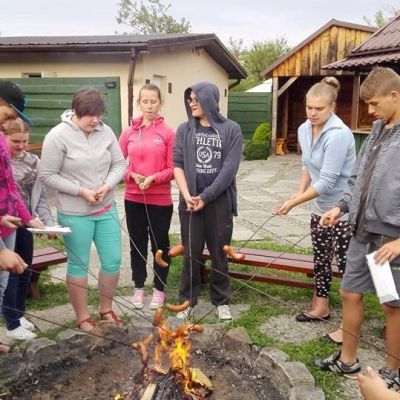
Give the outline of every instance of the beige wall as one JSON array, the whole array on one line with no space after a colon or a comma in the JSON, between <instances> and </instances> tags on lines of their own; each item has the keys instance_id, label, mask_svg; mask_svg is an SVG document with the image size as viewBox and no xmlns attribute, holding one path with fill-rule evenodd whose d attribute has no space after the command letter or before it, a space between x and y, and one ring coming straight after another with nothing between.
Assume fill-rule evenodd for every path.
<instances>
[{"instance_id":1,"label":"beige wall","mask_svg":"<svg viewBox=\"0 0 400 400\"><path fill-rule=\"evenodd\" d=\"M168 124L175 128L181 123L187 119L183 97L184 90L192 84L201 81L210 81L216 84L221 92L220 105L221 111L226 117L228 100L224 93L228 91L228 75L207 53L202 50L193 51L189 50L185 51L171 53L145 54L135 75L134 88L135 98L134 103L134 115L138 115L139 111L136 103L138 91L147 78L157 84L161 77L162 94L165 102L161 112L165 117ZM172 93L168 94L168 83L172 83Z\"/></svg>"},{"instance_id":2,"label":"beige wall","mask_svg":"<svg viewBox=\"0 0 400 400\"><path fill-rule=\"evenodd\" d=\"M134 77L134 117L140 113L136 104L138 91L148 78L153 83L160 83L165 103L162 108L161 112L165 117L168 124L175 128L182 122L187 119L183 102L183 92L190 84L205 80L211 81L217 85L221 93L220 105L221 111L225 116L227 112L227 103L228 75L205 51L200 49L166 53L147 54L139 55ZM129 54L102 54L48 53L29 54L0 55L0 78L22 78L24 73L43 72L49 76L62 77L120 77L121 93L121 119L123 129L128 125L128 96ZM168 83L172 83L172 93L168 93Z\"/></svg>"}]
</instances>

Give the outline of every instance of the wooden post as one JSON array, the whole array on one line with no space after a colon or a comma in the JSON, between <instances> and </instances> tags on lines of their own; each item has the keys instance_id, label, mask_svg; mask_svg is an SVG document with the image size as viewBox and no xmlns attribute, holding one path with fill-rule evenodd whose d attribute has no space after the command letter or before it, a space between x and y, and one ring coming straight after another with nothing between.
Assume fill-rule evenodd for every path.
<instances>
[{"instance_id":1,"label":"wooden post","mask_svg":"<svg viewBox=\"0 0 400 400\"><path fill-rule=\"evenodd\" d=\"M134 95L133 91L134 79L136 65L137 59L137 55L136 51L133 47L131 50L130 59L130 65L128 77L128 126L130 125L133 115L133 105Z\"/></svg>"},{"instance_id":2,"label":"wooden post","mask_svg":"<svg viewBox=\"0 0 400 400\"><path fill-rule=\"evenodd\" d=\"M357 130L358 126L359 110L359 101L360 79L360 75L358 71L354 73L353 82L352 103L351 122L351 126L349 127L353 130Z\"/></svg>"},{"instance_id":3,"label":"wooden post","mask_svg":"<svg viewBox=\"0 0 400 400\"><path fill-rule=\"evenodd\" d=\"M287 140L288 136L288 116L289 98L287 90L284 95L285 96L284 100L283 117L282 116L283 124L282 130L283 132L283 138Z\"/></svg>"},{"instance_id":4,"label":"wooden post","mask_svg":"<svg viewBox=\"0 0 400 400\"><path fill-rule=\"evenodd\" d=\"M277 77L273 77L272 90L272 119L271 123L272 123L271 129L272 133L271 140L271 154L275 155L276 140L277 132L277 120L278 98L278 92L279 78Z\"/></svg>"}]
</instances>

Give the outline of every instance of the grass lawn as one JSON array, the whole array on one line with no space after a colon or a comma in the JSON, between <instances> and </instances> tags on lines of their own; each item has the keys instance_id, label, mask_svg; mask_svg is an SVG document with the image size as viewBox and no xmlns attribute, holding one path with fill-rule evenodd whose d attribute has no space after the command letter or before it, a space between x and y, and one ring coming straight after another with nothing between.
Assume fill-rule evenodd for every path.
<instances>
[{"instance_id":1,"label":"grass lawn","mask_svg":"<svg viewBox=\"0 0 400 400\"><path fill-rule=\"evenodd\" d=\"M321 372L310 365L310 360L315 357L325 357L336 351L337 347L314 339L301 344L279 342L260 331L259 327L271 317L287 314L293 316L293 310L290 305L297 304L296 308L302 309L307 306L312 294L310 290L254 282L250 282L243 286L243 282L232 280L232 286L234 293L231 299L232 303L251 304L250 310L227 326L230 328L241 326L246 329L253 343L260 347L272 346L282 350L290 356L291 360L303 362L311 372L315 379L316 385L322 388L328 400L338 400L343 398L340 393L340 379L333 375ZM51 267L48 271L42 272L39 284L41 299L34 301L29 300L27 310L45 309L57 305L68 303L65 282L50 283ZM281 245L271 240L260 241L247 243L245 246L282 252L293 252L303 254L311 254L311 249ZM176 302L181 270L181 259L173 259L168 280L170 302ZM384 324L380 305L375 295L366 296L366 322L370 319L379 319ZM340 310L341 305L339 293L339 280L334 278L331 295L331 307ZM293 277L297 279L311 279L294 273L269 270L268 274L280 274ZM98 298L97 289L89 291L89 304L97 304ZM130 289L122 287L118 289L118 294L125 295L130 293ZM49 332L45 335L52 338L61 330L57 328ZM247 271L260 273L260 268L254 268L243 266ZM204 288L202 296L205 300L209 300L208 288ZM179 241L174 235L171 239L172 243ZM59 248L60 243L50 244ZM234 246L240 246L241 242L236 242ZM49 245L47 239L44 247Z\"/></svg>"}]
</instances>

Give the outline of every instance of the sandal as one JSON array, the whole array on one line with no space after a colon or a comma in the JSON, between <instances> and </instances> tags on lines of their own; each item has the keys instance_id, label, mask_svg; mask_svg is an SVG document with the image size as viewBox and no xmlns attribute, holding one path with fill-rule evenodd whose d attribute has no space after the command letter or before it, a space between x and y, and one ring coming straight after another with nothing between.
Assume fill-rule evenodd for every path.
<instances>
[{"instance_id":1,"label":"sandal","mask_svg":"<svg viewBox=\"0 0 400 400\"><path fill-rule=\"evenodd\" d=\"M116 314L113 310L108 310L110 311L103 312L99 311L99 315L101 320L107 321L111 321L115 323L116 325L121 326L123 325L123 320L118 316ZM107 318L106 316L108 315L112 318Z\"/></svg>"},{"instance_id":2,"label":"sandal","mask_svg":"<svg viewBox=\"0 0 400 400\"><path fill-rule=\"evenodd\" d=\"M85 319L78 323L77 322L77 327L84 332L90 332L95 328L97 324L95 320L91 317L89 317ZM90 325L91 325L91 329L83 329L83 325L86 323Z\"/></svg>"}]
</instances>

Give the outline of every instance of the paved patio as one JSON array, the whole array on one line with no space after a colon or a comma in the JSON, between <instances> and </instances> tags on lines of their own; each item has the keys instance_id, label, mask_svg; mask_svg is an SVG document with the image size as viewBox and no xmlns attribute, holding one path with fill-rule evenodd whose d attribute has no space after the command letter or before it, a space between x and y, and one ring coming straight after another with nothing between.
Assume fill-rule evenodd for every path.
<instances>
[{"instance_id":1,"label":"paved patio","mask_svg":"<svg viewBox=\"0 0 400 400\"><path fill-rule=\"evenodd\" d=\"M255 161L242 161L237 177L239 212L239 216L234 219L234 225L233 240L248 241L263 240L267 238L271 238L278 242L304 247L310 247L309 226L310 211L307 204L299 206L292 210L288 216L272 216L272 210L279 204L297 191L299 177L301 170L301 157L294 154L284 156L271 157L267 160ZM116 194L116 200L122 225L122 249L123 253L121 271L120 286L132 286L130 269L129 240L125 224L123 198L123 189L119 189ZM174 212L171 225L170 233L180 235L180 228L177 208L178 200L178 189L174 181L173 183ZM94 276L90 276L90 285L97 286L98 260L97 254L93 246L90 270ZM58 278L65 279L65 267L61 267L52 271L52 275ZM151 271L149 271L148 281L152 280Z\"/></svg>"}]
</instances>

